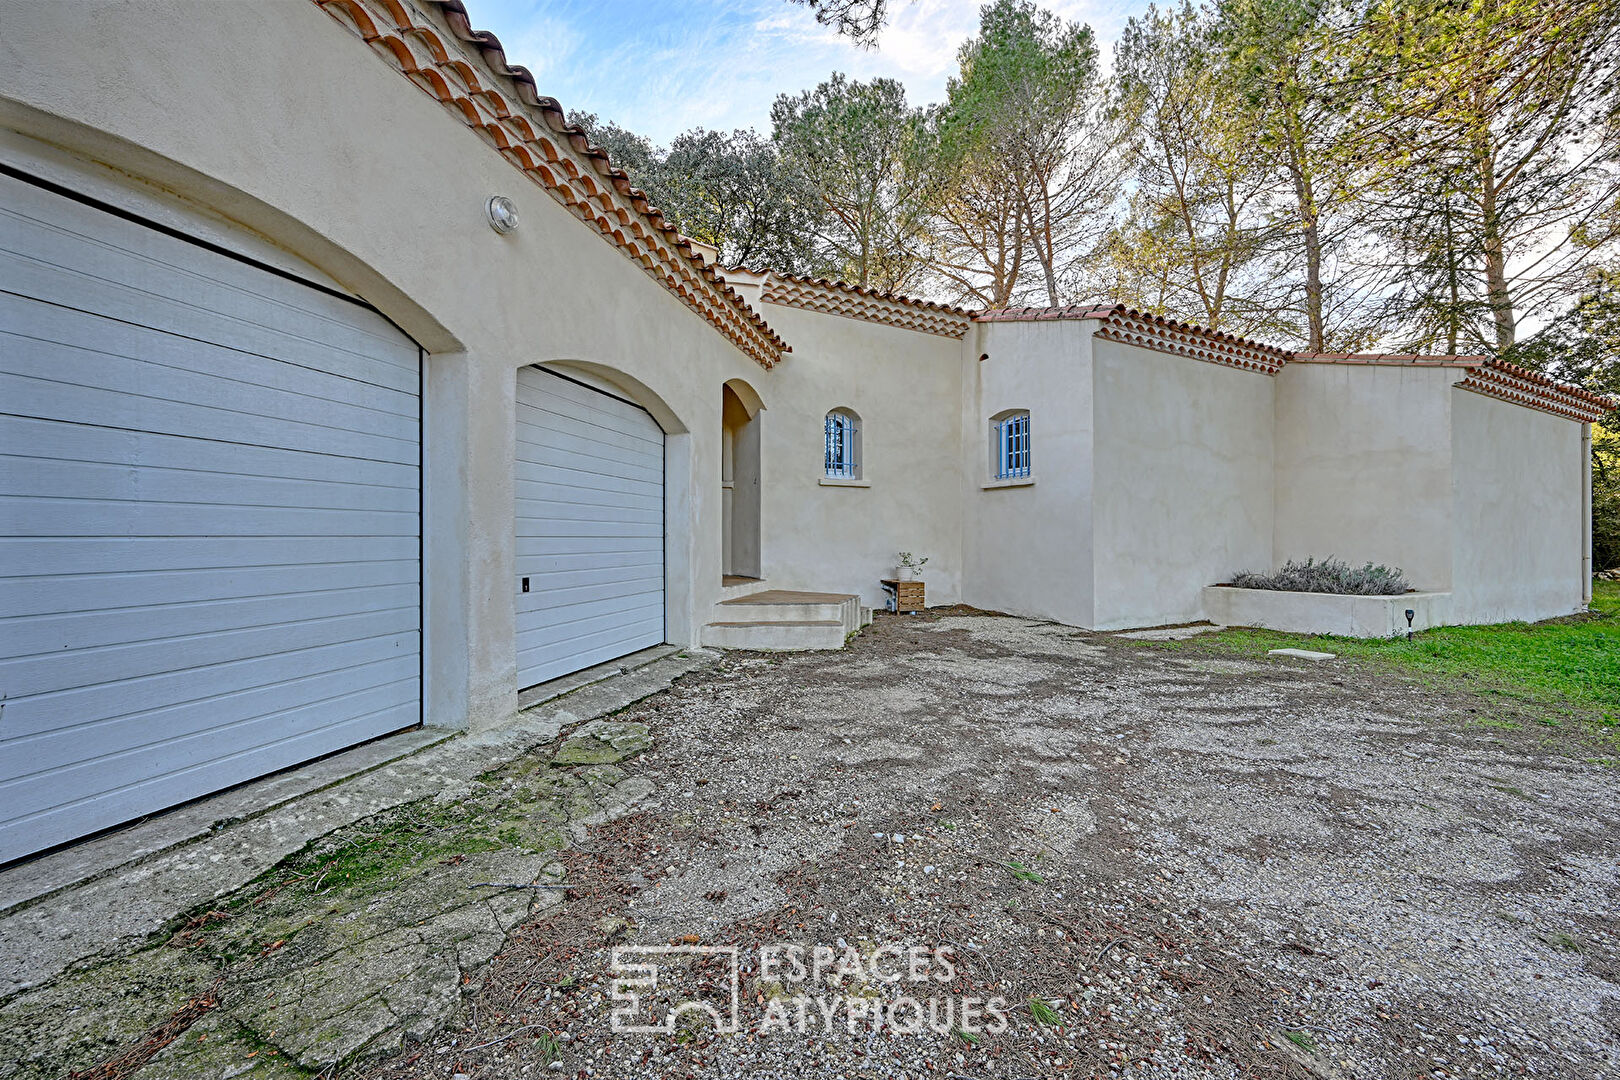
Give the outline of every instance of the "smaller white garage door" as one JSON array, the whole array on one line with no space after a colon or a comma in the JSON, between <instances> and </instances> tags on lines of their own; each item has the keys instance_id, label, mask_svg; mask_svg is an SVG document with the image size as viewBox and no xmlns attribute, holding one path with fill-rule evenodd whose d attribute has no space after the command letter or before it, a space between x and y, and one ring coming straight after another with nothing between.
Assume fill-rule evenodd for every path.
<instances>
[{"instance_id":1,"label":"smaller white garage door","mask_svg":"<svg viewBox=\"0 0 1620 1080\"><path fill-rule=\"evenodd\" d=\"M516 625L519 686L528 687L665 641L664 498L664 434L654 419L638 405L540 368L522 368L518 373L516 439Z\"/></svg>"}]
</instances>

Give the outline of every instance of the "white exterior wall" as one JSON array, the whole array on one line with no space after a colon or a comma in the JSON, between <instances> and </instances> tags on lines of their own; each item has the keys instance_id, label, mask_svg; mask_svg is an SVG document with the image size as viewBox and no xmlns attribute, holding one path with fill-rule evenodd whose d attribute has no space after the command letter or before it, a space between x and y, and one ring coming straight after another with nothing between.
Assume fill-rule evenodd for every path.
<instances>
[{"instance_id":1,"label":"white exterior wall","mask_svg":"<svg viewBox=\"0 0 1620 1080\"><path fill-rule=\"evenodd\" d=\"M736 375L758 384L769 375L349 32L315 5L299 0L253 5L179 2L44 4L8 0L0 5L0 125L55 145L201 205L302 259L381 310L429 350L425 405L427 715L431 724L482 726L505 718L516 705L512 465L516 368L558 360L591 364L656 413L669 432L669 639L691 644L719 593L719 531L691 524L718 519L720 385ZM10 135L2 146L7 160L82 188L76 168ZM497 192L516 201L522 226L503 238L484 222L484 201ZM113 191L120 178L105 170L92 182Z\"/></svg>"},{"instance_id":2,"label":"white exterior wall","mask_svg":"<svg viewBox=\"0 0 1620 1080\"><path fill-rule=\"evenodd\" d=\"M1084 626L1093 625L1092 483L1093 422L1091 376L1095 321L983 322L965 339L959 482L963 492L963 602L979 607ZM1012 408L1030 411L1031 482L1000 486L991 479L990 417Z\"/></svg>"},{"instance_id":3,"label":"white exterior wall","mask_svg":"<svg viewBox=\"0 0 1620 1080\"><path fill-rule=\"evenodd\" d=\"M764 304L758 309L794 350L762 385L762 495L764 578L775 588L857 593L870 606L883 602L880 579L892 576L899 550L930 558L922 576L930 606L957 603L962 595L961 485L953 464L960 458L960 432L954 420L961 400L961 340L787 306ZM858 485L824 478L824 422L827 412L842 406L859 415L861 455Z\"/></svg>"},{"instance_id":4,"label":"white exterior wall","mask_svg":"<svg viewBox=\"0 0 1620 1080\"><path fill-rule=\"evenodd\" d=\"M1585 475L1590 465L1585 453L1583 424L1461 389L1451 390L1454 538L1453 621L1466 624L1538 620L1570 614L1584 608L1588 584L1586 558L1590 543Z\"/></svg>"},{"instance_id":5,"label":"white exterior wall","mask_svg":"<svg viewBox=\"0 0 1620 1080\"><path fill-rule=\"evenodd\" d=\"M1094 345L1095 428L1093 529L1096 571L1094 628L1109 629L1190 622L1203 618L1203 587L1229 580L1236 571L1269 566L1272 552L1274 382L1268 375L1098 338Z\"/></svg>"},{"instance_id":6,"label":"white exterior wall","mask_svg":"<svg viewBox=\"0 0 1620 1080\"><path fill-rule=\"evenodd\" d=\"M1276 377L1276 520L1273 547L1274 562L1334 556L1355 565L1373 562L1402 568L1415 589L1442 592L1452 587L1452 385L1463 373L1457 368L1395 364L1354 365L1301 363L1286 365Z\"/></svg>"}]
</instances>

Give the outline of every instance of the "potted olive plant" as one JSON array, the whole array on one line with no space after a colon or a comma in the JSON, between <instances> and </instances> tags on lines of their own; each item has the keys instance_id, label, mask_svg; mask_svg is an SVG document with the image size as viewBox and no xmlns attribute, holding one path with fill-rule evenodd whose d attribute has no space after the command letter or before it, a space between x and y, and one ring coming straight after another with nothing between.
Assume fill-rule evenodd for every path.
<instances>
[{"instance_id":1,"label":"potted olive plant","mask_svg":"<svg viewBox=\"0 0 1620 1080\"><path fill-rule=\"evenodd\" d=\"M898 563L895 569L895 581L917 581L923 568L930 559L925 556L919 557L909 552L902 551L898 553Z\"/></svg>"}]
</instances>

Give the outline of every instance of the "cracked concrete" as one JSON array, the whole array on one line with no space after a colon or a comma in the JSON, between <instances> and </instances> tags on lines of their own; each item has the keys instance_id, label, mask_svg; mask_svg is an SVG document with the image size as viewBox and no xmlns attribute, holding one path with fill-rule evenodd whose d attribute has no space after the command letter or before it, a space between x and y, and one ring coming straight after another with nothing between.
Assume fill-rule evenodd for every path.
<instances>
[{"instance_id":1,"label":"cracked concrete","mask_svg":"<svg viewBox=\"0 0 1620 1080\"><path fill-rule=\"evenodd\" d=\"M10 896L38 894L0 914L0 1077L53 1077L128 1053L147 1059L142 1076L296 1076L435 1033L515 927L559 901L557 852L590 827L627 812L652 789L615 765L652 744L645 725L610 716L714 661L712 654L667 652L643 666L531 708L506 728L452 738L184 843L151 853L83 883L46 889L8 882ZM203 1015L173 1039L176 1016ZM569 728L578 728L557 750L540 750ZM4 876L27 874L27 863Z\"/></svg>"}]
</instances>

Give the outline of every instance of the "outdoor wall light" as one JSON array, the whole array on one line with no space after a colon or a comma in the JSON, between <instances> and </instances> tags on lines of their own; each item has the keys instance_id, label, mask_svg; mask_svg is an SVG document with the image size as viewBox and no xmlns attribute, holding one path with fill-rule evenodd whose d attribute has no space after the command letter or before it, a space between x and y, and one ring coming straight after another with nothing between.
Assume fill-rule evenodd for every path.
<instances>
[{"instance_id":1,"label":"outdoor wall light","mask_svg":"<svg viewBox=\"0 0 1620 1080\"><path fill-rule=\"evenodd\" d=\"M496 195L490 197L486 205L486 212L491 227L499 234L505 235L516 229L519 222L516 204L506 196Z\"/></svg>"}]
</instances>

